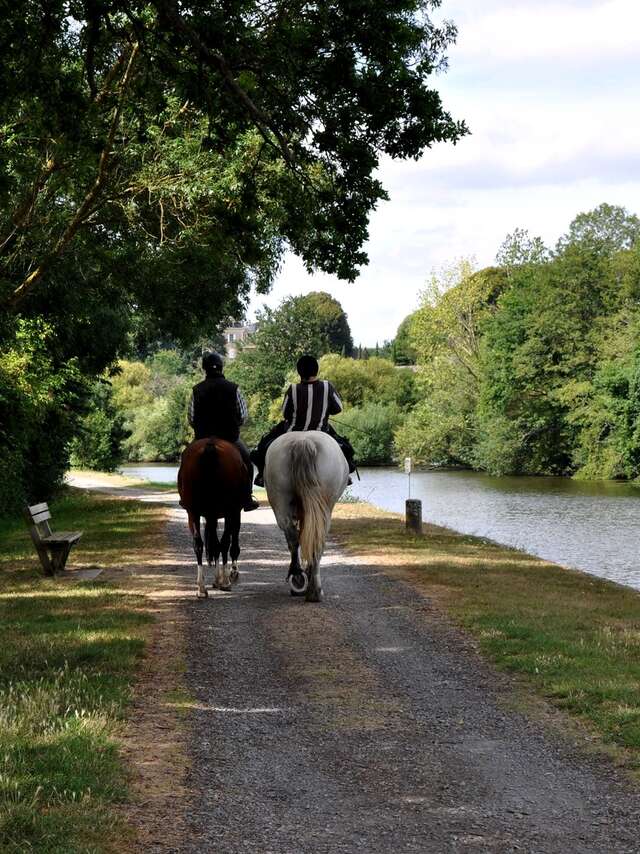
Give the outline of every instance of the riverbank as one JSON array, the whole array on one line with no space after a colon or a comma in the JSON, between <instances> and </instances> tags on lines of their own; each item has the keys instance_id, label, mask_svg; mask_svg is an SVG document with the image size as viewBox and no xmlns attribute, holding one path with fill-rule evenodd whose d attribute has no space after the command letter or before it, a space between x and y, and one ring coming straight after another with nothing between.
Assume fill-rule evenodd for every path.
<instances>
[{"instance_id":1,"label":"riverbank","mask_svg":"<svg viewBox=\"0 0 640 854\"><path fill-rule=\"evenodd\" d=\"M44 578L22 518L0 520L0 617L3 627L0 663L0 833L3 851L73 852L133 850L134 839L128 822L122 817L122 805L129 793L131 768L123 756L124 718L130 711L132 688L144 666L144 654L153 636L154 620L139 569L156 561L162 544L164 513L159 507L132 501L121 501L70 491L50 503L56 530L84 530L83 538L72 551L65 575L51 579ZM103 570L96 580L84 581L78 570L87 568Z\"/></svg>"},{"instance_id":2,"label":"riverbank","mask_svg":"<svg viewBox=\"0 0 640 854\"><path fill-rule=\"evenodd\" d=\"M427 524L422 539L406 536L401 515L382 511L363 503L338 505L331 531L342 547L375 563L387 573L400 575L425 594L474 637L481 651L500 669L519 676L542 697L580 721L601 743L614 751L618 760L638 776L640 769L640 596L636 591L562 567L500 545Z\"/></svg>"}]
</instances>

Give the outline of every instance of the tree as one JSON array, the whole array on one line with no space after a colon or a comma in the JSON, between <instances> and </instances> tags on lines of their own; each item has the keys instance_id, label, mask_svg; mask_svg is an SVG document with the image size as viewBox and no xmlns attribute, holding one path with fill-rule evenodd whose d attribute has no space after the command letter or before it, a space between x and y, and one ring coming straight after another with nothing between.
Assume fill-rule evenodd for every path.
<instances>
[{"instance_id":1,"label":"tree","mask_svg":"<svg viewBox=\"0 0 640 854\"><path fill-rule=\"evenodd\" d=\"M410 323L410 340L414 346L418 364L417 381L421 400L396 432L396 443L401 453L411 456L419 463L473 466L476 437L476 409L482 386L481 349L483 325L495 311L499 297L507 286L505 271L494 268L475 271L472 260L462 259L453 265L433 275L422 296L422 306L414 314Z\"/></svg>"},{"instance_id":2,"label":"tree","mask_svg":"<svg viewBox=\"0 0 640 854\"><path fill-rule=\"evenodd\" d=\"M338 300L325 292L312 292L304 296L300 297L298 305L301 311L307 313L310 318L314 318L315 323L320 333L325 339L320 346L319 353L334 352L350 357L353 353L353 342L347 316Z\"/></svg>"},{"instance_id":3,"label":"tree","mask_svg":"<svg viewBox=\"0 0 640 854\"><path fill-rule=\"evenodd\" d=\"M282 238L312 266L352 279L366 258L362 251L368 213L386 194L373 175L379 156L415 157L434 141L458 139L467 129L444 110L437 92L427 87L428 76L446 65L444 52L456 35L452 24L433 25L428 13L438 2L409 2L302 6L295 10L285 2L256 3L234 0L223 7L163 0L145 3L111 0L96 4L24 1L13 4L3 17L1 86L4 96L0 116L4 131L2 203L6 219L0 244L12 262L4 267L3 304L17 308L40 285L83 230L99 233L103 228L117 243L133 230L143 228L154 248L185 245L185 232L200 235L199 245L231 259L237 246L242 267L254 268L260 285L265 287L278 261ZM209 185L223 192L207 195Z\"/></svg>"},{"instance_id":4,"label":"tree","mask_svg":"<svg viewBox=\"0 0 640 854\"><path fill-rule=\"evenodd\" d=\"M578 214L570 225L568 233L559 240L557 249L561 252L572 246L579 245L586 249L590 249L602 254L611 254L622 249L631 249L640 239L640 219L622 207L604 203L591 211Z\"/></svg>"},{"instance_id":5,"label":"tree","mask_svg":"<svg viewBox=\"0 0 640 854\"><path fill-rule=\"evenodd\" d=\"M393 359L396 365L413 365L416 361L416 352L411 339L411 330L412 324L417 312L414 312L404 318L398 327L395 338L392 345Z\"/></svg>"},{"instance_id":6,"label":"tree","mask_svg":"<svg viewBox=\"0 0 640 854\"><path fill-rule=\"evenodd\" d=\"M416 157L435 141L456 141L467 129L444 109L428 78L446 65L445 51L456 35L452 24L435 25L429 15L437 0L385 2L292 5L281 0L217 4L160 0L104 0L98 4L62 0L19 0L3 9L0 122L0 347L8 358L22 358L21 321L47 319L50 352L47 363L61 400L78 402L57 415L73 431L84 405L66 366L72 363L87 395L95 379L133 344L139 349L163 337L188 344L211 333L226 316L240 316L252 287L267 291L287 245L307 264L351 280L365 261L368 213L387 195L374 175L380 156ZM51 453L65 469L66 438ZM5 436L0 455L6 457L14 436Z\"/></svg>"},{"instance_id":7,"label":"tree","mask_svg":"<svg viewBox=\"0 0 640 854\"><path fill-rule=\"evenodd\" d=\"M265 400L270 400L281 394L286 376L301 355L307 352L319 357L328 352L339 352L352 341L346 317L339 303L328 294L315 292L306 296L291 297L285 300L275 309L265 308L257 315L258 330L251 338L250 343L228 367L228 373L249 395L258 394Z\"/></svg>"},{"instance_id":8,"label":"tree","mask_svg":"<svg viewBox=\"0 0 640 854\"><path fill-rule=\"evenodd\" d=\"M508 235L501 245L496 256L496 263L501 267L508 269L525 264L543 263L549 256L549 251L540 237L531 238L527 230L517 228L514 232Z\"/></svg>"}]
</instances>

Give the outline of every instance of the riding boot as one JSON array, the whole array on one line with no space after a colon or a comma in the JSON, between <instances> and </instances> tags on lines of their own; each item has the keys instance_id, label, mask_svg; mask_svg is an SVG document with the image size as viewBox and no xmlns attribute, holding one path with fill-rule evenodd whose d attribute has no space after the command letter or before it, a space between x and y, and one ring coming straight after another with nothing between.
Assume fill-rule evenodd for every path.
<instances>
[{"instance_id":1,"label":"riding boot","mask_svg":"<svg viewBox=\"0 0 640 854\"><path fill-rule=\"evenodd\" d=\"M242 457L246 470L246 481L245 498L243 506L243 511L248 512L257 509L260 505L253 497L252 493L253 467L249 451L240 438L235 443Z\"/></svg>"}]
</instances>

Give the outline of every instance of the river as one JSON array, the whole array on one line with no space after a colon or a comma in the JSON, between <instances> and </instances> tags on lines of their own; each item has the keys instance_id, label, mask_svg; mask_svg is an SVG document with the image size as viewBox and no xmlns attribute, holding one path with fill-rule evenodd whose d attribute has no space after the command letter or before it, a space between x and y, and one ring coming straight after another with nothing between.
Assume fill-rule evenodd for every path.
<instances>
[{"instance_id":1,"label":"river","mask_svg":"<svg viewBox=\"0 0 640 854\"><path fill-rule=\"evenodd\" d=\"M422 499L424 520L519 548L529 553L636 588L640 590L640 488L628 484L610 481L589 482L547 477L511 477L495 478L481 473L438 471L411 474L411 497ZM362 468L360 481L356 481L349 491L355 496L387 510L403 512L408 492L408 476L395 468ZM177 466L165 464L131 464L121 470L128 475L161 482L175 482Z\"/></svg>"}]
</instances>

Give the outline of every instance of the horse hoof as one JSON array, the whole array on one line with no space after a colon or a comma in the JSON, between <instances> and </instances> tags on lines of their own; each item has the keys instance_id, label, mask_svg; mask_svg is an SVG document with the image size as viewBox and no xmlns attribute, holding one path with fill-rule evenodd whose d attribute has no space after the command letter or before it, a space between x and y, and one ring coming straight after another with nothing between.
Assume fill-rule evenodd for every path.
<instances>
[{"instance_id":1,"label":"horse hoof","mask_svg":"<svg viewBox=\"0 0 640 854\"><path fill-rule=\"evenodd\" d=\"M226 592L230 592L232 588L231 587L230 583L229 585L220 585L219 589L222 591Z\"/></svg>"},{"instance_id":2,"label":"horse hoof","mask_svg":"<svg viewBox=\"0 0 640 854\"><path fill-rule=\"evenodd\" d=\"M230 576L230 580L232 584L237 583L239 580L239 570L236 568L231 571Z\"/></svg>"},{"instance_id":3,"label":"horse hoof","mask_svg":"<svg viewBox=\"0 0 640 854\"><path fill-rule=\"evenodd\" d=\"M199 599L203 599L208 598L208 592L205 587L203 590L198 590L197 593L197 598Z\"/></svg>"},{"instance_id":4,"label":"horse hoof","mask_svg":"<svg viewBox=\"0 0 640 854\"><path fill-rule=\"evenodd\" d=\"M306 601L308 602L317 603L321 602L323 597L322 590L308 590L306 596Z\"/></svg>"},{"instance_id":5,"label":"horse hoof","mask_svg":"<svg viewBox=\"0 0 640 854\"><path fill-rule=\"evenodd\" d=\"M302 571L293 573L288 577L288 581L291 591L291 595L296 596L304 595L308 588L308 576L306 572Z\"/></svg>"}]
</instances>

